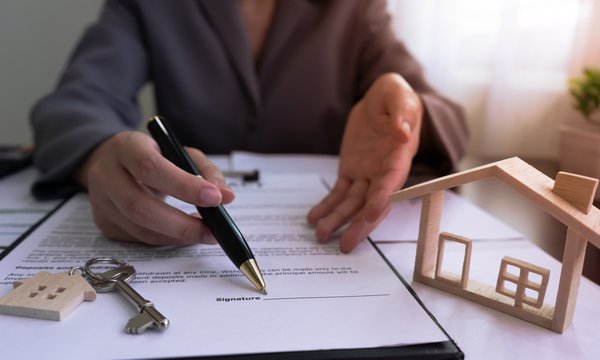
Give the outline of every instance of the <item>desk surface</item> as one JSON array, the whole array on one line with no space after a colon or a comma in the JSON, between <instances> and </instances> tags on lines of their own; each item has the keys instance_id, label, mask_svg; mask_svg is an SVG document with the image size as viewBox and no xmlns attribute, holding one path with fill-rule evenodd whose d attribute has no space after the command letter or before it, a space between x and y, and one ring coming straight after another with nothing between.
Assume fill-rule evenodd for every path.
<instances>
[{"instance_id":1,"label":"desk surface","mask_svg":"<svg viewBox=\"0 0 600 360\"><path fill-rule=\"evenodd\" d=\"M488 360L521 359L600 359L600 346L598 342L600 335L600 329L597 325L600 320L600 308L597 303L600 298L600 287L587 279L582 279L573 322L569 329L562 334L557 333L467 300L422 284L411 281L413 272L416 244L412 243L378 244L402 276L408 281L427 307L458 344L467 359L484 359ZM474 243L470 277L486 283L494 283L497 276L497 265L503 255L510 255L531 261L550 270L552 275L560 272L561 264L527 240L514 241L480 242ZM555 294L547 293L546 298L554 298Z\"/></svg>"}]
</instances>

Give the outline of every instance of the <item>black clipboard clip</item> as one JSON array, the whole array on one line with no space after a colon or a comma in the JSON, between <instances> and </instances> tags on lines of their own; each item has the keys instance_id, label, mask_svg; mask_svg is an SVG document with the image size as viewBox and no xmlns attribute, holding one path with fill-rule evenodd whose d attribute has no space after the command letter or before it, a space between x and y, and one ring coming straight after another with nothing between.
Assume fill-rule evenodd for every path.
<instances>
[{"instance_id":1,"label":"black clipboard clip","mask_svg":"<svg viewBox=\"0 0 600 360\"><path fill-rule=\"evenodd\" d=\"M26 146L8 146L0 145L0 178L17 172L32 164L32 158L33 148Z\"/></svg>"},{"instance_id":2,"label":"black clipboard clip","mask_svg":"<svg viewBox=\"0 0 600 360\"><path fill-rule=\"evenodd\" d=\"M224 171L222 172L225 177L231 179L239 180L242 186L251 183L256 184L260 187L261 186L260 179L260 173L258 169L247 171Z\"/></svg>"}]
</instances>

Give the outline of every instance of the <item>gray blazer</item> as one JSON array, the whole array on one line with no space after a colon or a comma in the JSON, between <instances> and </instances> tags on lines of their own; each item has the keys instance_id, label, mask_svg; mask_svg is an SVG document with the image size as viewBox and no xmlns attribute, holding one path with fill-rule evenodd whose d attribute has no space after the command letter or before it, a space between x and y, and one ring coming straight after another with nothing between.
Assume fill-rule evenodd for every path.
<instances>
[{"instance_id":1,"label":"gray blazer","mask_svg":"<svg viewBox=\"0 0 600 360\"><path fill-rule=\"evenodd\" d=\"M421 96L425 106L425 115L421 149L415 160L443 172L449 171L464 151L467 135L464 117L459 107L436 93L425 80L421 68L399 40L393 34L384 1L342 0L279 0L260 63L255 65L246 37L237 0L177 0L108 0L98 21L87 30L75 50L55 91L38 102L31 114L36 147L34 163L44 174L32 187L37 198L58 197L77 188L71 178L73 171L100 142L121 131L135 129L141 120L135 98L138 91L148 81L153 81L158 113L166 117L184 144L196 147L209 154L227 153L233 150L279 153L338 153L348 112L380 74L391 71L401 74Z\"/></svg>"}]
</instances>

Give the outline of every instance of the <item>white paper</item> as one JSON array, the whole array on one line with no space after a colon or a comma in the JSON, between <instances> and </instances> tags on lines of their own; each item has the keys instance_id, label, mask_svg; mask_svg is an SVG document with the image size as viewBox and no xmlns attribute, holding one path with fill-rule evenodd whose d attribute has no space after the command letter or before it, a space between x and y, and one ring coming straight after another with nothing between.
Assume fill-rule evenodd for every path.
<instances>
[{"instance_id":1,"label":"white paper","mask_svg":"<svg viewBox=\"0 0 600 360\"><path fill-rule=\"evenodd\" d=\"M336 241L325 244L316 243L313 229L306 224L305 215L309 207L325 193L317 175L264 175L260 185L237 186L237 200L228 209L247 239L264 274L269 294L265 297L256 291L223 254L218 246L202 245L161 249L110 241L101 236L91 222L91 212L86 198L83 194L73 199L0 262L0 294L8 293L12 280L30 276L41 270L55 272L79 265L92 256L116 256L134 265L139 275L132 285L170 319L172 327L161 333L150 331L138 336L125 334L123 328L128 319L135 315L135 310L119 294L99 294L94 303L82 303L65 321L57 322L0 315L3 330L0 339L11 359L39 357L43 348L43 359L86 358L143 358L372 347L442 341L447 339L371 245L365 241L350 254L340 254Z\"/></svg>"},{"instance_id":2,"label":"white paper","mask_svg":"<svg viewBox=\"0 0 600 360\"><path fill-rule=\"evenodd\" d=\"M440 227L441 231L445 231L463 236L475 241L492 240L511 240L524 239L523 235L500 221L491 215L452 191L445 191L444 202ZM390 212L386 217L370 235L371 239L376 242L417 242L421 208L421 198L409 200L393 203Z\"/></svg>"},{"instance_id":3,"label":"white paper","mask_svg":"<svg viewBox=\"0 0 600 360\"><path fill-rule=\"evenodd\" d=\"M31 187L39 173L35 168L31 167L14 174L6 177L0 180L0 248L8 246L51 210L59 204L60 200L39 201L34 198L31 193ZM230 161L229 156L223 155L212 155L208 158L218 167L224 171L230 169Z\"/></svg>"},{"instance_id":4,"label":"white paper","mask_svg":"<svg viewBox=\"0 0 600 360\"><path fill-rule=\"evenodd\" d=\"M523 239L523 235L500 221L488 213L452 191L446 191L441 224L442 231L457 233L476 241L487 240L510 240ZM260 154L248 152L232 152L231 157L231 165L234 170L249 170L258 169L264 173L319 173L331 189L336 180L339 161L338 156L318 155L298 155ZM408 241L417 242L421 203L420 198L413 200L393 203L389 214L369 236L374 242L403 242ZM474 223L472 219L478 219Z\"/></svg>"},{"instance_id":5,"label":"white paper","mask_svg":"<svg viewBox=\"0 0 600 360\"><path fill-rule=\"evenodd\" d=\"M228 155L208 155L209 160L222 171L230 170L231 169L230 158Z\"/></svg>"},{"instance_id":6,"label":"white paper","mask_svg":"<svg viewBox=\"0 0 600 360\"><path fill-rule=\"evenodd\" d=\"M34 199L30 192L30 188L38 174L37 170L33 168L28 168L0 180L0 247L4 247L8 246L51 210L58 205L59 201L38 201Z\"/></svg>"}]
</instances>

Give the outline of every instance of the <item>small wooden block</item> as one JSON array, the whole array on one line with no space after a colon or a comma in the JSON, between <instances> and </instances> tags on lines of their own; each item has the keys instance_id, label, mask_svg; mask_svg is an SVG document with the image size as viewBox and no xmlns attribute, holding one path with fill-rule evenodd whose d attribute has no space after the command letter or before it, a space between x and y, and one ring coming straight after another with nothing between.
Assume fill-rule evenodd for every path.
<instances>
[{"instance_id":1,"label":"small wooden block","mask_svg":"<svg viewBox=\"0 0 600 360\"><path fill-rule=\"evenodd\" d=\"M0 314L51 320L62 320L76 308L82 301L93 301L96 297L96 292L82 276L76 273L70 276L68 272L52 274L47 272L40 272L32 278L14 282L14 289L0 300Z\"/></svg>"},{"instance_id":2,"label":"small wooden block","mask_svg":"<svg viewBox=\"0 0 600 360\"><path fill-rule=\"evenodd\" d=\"M564 172L559 172L556 177L552 191L557 194L579 210L586 214L590 212L592 206L598 183L598 180L593 178Z\"/></svg>"}]
</instances>

